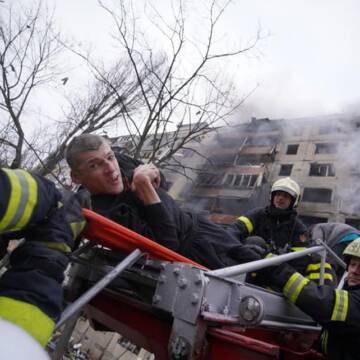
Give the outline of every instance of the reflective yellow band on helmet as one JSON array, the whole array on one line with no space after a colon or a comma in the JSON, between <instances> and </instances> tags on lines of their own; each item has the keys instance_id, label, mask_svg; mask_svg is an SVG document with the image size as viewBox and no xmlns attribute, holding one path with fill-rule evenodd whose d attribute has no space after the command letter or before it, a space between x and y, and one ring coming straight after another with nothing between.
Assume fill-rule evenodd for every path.
<instances>
[{"instance_id":1,"label":"reflective yellow band on helmet","mask_svg":"<svg viewBox=\"0 0 360 360\"><path fill-rule=\"evenodd\" d=\"M252 223L248 218L244 216L241 216L237 219L240 221L244 223L246 227L249 234L250 235L253 231L254 227Z\"/></svg>"},{"instance_id":2,"label":"reflective yellow band on helmet","mask_svg":"<svg viewBox=\"0 0 360 360\"><path fill-rule=\"evenodd\" d=\"M321 266L321 263L315 263L313 264L309 264L306 269L307 272L319 270ZM332 268L330 264L326 262L325 265L325 269L330 269Z\"/></svg>"},{"instance_id":3,"label":"reflective yellow band on helmet","mask_svg":"<svg viewBox=\"0 0 360 360\"><path fill-rule=\"evenodd\" d=\"M50 249L56 250L65 253L70 253L71 251L71 247L64 243L51 242L33 241L30 242L33 244L39 244Z\"/></svg>"},{"instance_id":4,"label":"reflective yellow band on helmet","mask_svg":"<svg viewBox=\"0 0 360 360\"><path fill-rule=\"evenodd\" d=\"M10 181L11 191L6 211L3 217L0 221L0 232L12 231L16 231L20 230L26 226L30 219L37 202L38 192L37 184L33 177L30 174L23 170L18 170L2 169L7 175Z\"/></svg>"},{"instance_id":5,"label":"reflective yellow band on helmet","mask_svg":"<svg viewBox=\"0 0 360 360\"><path fill-rule=\"evenodd\" d=\"M305 278L299 273L293 273L285 285L283 289L283 294L293 303L295 303L301 291L305 285L309 283L309 280Z\"/></svg>"},{"instance_id":6,"label":"reflective yellow band on helmet","mask_svg":"<svg viewBox=\"0 0 360 360\"><path fill-rule=\"evenodd\" d=\"M348 293L346 290L342 290L336 289L335 292L335 304L333 310L332 317L331 315L331 320L336 321L345 321L347 316L348 308Z\"/></svg>"},{"instance_id":7,"label":"reflective yellow band on helmet","mask_svg":"<svg viewBox=\"0 0 360 360\"><path fill-rule=\"evenodd\" d=\"M84 219L83 221L75 222L70 223L71 231L72 229L73 237L75 238L80 234L85 227L86 223Z\"/></svg>"},{"instance_id":8,"label":"reflective yellow band on helmet","mask_svg":"<svg viewBox=\"0 0 360 360\"><path fill-rule=\"evenodd\" d=\"M38 308L31 304L7 297L0 296L0 317L17 325L23 329L32 336L44 347L45 347L55 327L55 322Z\"/></svg>"},{"instance_id":9,"label":"reflective yellow band on helmet","mask_svg":"<svg viewBox=\"0 0 360 360\"><path fill-rule=\"evenodd\" d=\"M307 275L306 274L306 278L312 280L319 280L320 278L320 273L312 273ZM327 280L333 281L333 275L329 273L324 273L324 279Z\"/></svg>"},{"instance_id":10,"label":"reflective yellow band on helmet","mask_svg":"<svg viewBox=\"0 0 360 360\"><path fill-rule=\"evenodd\" d=\"M291 247L290 250L296 252L297 251L301 251L306 249L306 247Z\"/></svg>"}]
</instances>

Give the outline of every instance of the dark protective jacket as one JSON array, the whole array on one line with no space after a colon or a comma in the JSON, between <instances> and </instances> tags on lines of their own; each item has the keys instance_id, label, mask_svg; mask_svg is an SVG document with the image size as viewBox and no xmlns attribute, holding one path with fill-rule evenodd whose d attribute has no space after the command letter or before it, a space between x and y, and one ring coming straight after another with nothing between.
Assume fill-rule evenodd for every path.
<instances>
[{"instance_id":1,"label":"dark protective jacket","mask_svg":"<svg viewBox=\"0 0 360 360\"><path fill-rule=\"evenodd\" d=\"M25 238L25 243L14 250L10 258L10 267L0 279L0 316L22 327L41 343L45 345L62 310L63 294L61 285L63 280L63 273L68 263L67 253L71 251L74 239L82 229L85 223L82 216L80 207L76 201L70 205L70 212L67 204L63 204L61 195L52 182L39 176L33 175L23 170L0 169L0 234L6 238Z\"/></svg>"},{"instance_id":2,"label":"dark protective jacket","mask_svg":"<svg viewBox=\"0 0 360 360\"><path fill-rule=\"evenodd\" d=\"M230 236L223 228L211 222L202 216L185 211L179 208L177 204L164 190L160 188L158 194L162 202L150 205L145 205L128 189L117 195L107 194L99 194L91 196L92 209L102 215L187 257L211 269L234 265L238 263L226 255L229 249L239 245L238 241Z\"/></svg>"},{"instance_id":3,"label":"dark protective jacket","mask_svg":"<svg viewBox=\"0 0 360 360\"><path fill-rule=\"evenodd\" d=\"M274 254L281 254L292 251L300 251L310 246L307 236L307 229L303 222L299 219L295 210L287 210L277 209L272 206L262 208L256 208L247 212L245 215L239 217L236 222L227 229L229 233L243 243L250 236L259 236L265 240L269 246L269 250ZM320 276L320 257L316 255L309 255L293 261L294 267L296 263L296 269L303 274L310 280L319 280ZM336 281L335 274L330 263L326 263L325 274L325 282L332 284ZM261 278L257 276L255 283L262 284Z\"/></svg>"},{"instance_id":4,"label":"dark protective jacket","mask_svg":"<svg viewBox=\"0 0 360 360\"><path fill-rule=\"evenodd\" d=\"M360 335L360 286L352 287L346 287L342 290L325 285L320 287L316 283L305 278L288 265L284 264L277 267L271 272L272 282L282 289L283 294L292 302L322 325L324 329L322 336L322 342L323 350L326 355L328 360L351 360L360 359L359 345Z\"/></svg>"},{"instance_id":5,"label":"dark protective jacket","mask_svg":"<svg viewBox=\"0 0 360 360\"><path fill-rule=\"evenodd\" d=\"M303 247L305 243L306 239L305 235L307 231L306 227L298 217L295 210L279 210L271 206L263 208L256 208L247 212L245 215L239 217L236 222L229 227L228 231L242 243L249 235L253 236L254 235L262 237L271 247L271 251L276 254L287 252L292 247Z\"/></svg>"}]
</instances>

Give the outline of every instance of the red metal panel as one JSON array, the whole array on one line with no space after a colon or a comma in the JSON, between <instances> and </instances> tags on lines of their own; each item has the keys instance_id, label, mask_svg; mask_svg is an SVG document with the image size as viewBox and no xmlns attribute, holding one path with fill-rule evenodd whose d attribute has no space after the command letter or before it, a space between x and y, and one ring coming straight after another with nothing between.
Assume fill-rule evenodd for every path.
<instances>
[{"instance_id":1,"label":"red metal panel","mask_svg":"<svg viewBox=\"0 0 360 360\"><path fill-rule=\"evenodd\" d=\"M206 335L203 354L200 354L199 359L204 360L262 360L273 359L294 360L320 360L325 358L310 348L313 341L317 334L313 333L287 332L288 336L284 338L284 334L280 331L259 329L252 329L244 331L244 329L214 328L209 328ZM168 317L152 310L151 306L125 296L108 292L103 292L94 299L87 307L88 317L97 321L124 336L137 345L155 354L157 360L168 360L168 344L172 326L171 321Z\"/></svg>"},{"instance_id":2,"label":"red metal panel","mask_svg":"<svg viewBox=\"0 0 360 360\"><path fill-rule=\"evenodd\" d=\"M220 329L208 329L208 342L209 342L207 354L204 359L209 360L219 360L217 359L236 360L238 359L245 360L279 359L279 346L271 344L226 330Z\"/></svg>"},{"instance_id":3,"label":"red metal panel","mask_svg":"<svg viewBox=\"0 0 360 360\"><path fill-rule=\"evenodd\" d=\"M90 240L92 240L101 245L114 249L118 249L123 251L130 252L138 248L142 251L148 253L152 258L169 261L186 263L197 267L201 269L207 270L205 267L169 249L133 231L106 218L88 209L82 209L87 221L87 225L83 235Z\"/></svg>"},{"instance_id":4,"label":"red metal panel","mask_svg":"<svg viewBox=\"0 0 360 360\"><path fill-rule=\"evenodd\" d=\"M151 310L150 306L147 306L135 300L129 301L127 298L117 294L115 295L103 292L92 300L86 309L87 314L89 318L97 321L112 330L122 335L137 345L142 347L155 354L157 360L164 360L168 359L168 353L167 348L169 340L169 336L171 331L171 321L167 319L156 316Z\"/></svg>"}]
</instances>

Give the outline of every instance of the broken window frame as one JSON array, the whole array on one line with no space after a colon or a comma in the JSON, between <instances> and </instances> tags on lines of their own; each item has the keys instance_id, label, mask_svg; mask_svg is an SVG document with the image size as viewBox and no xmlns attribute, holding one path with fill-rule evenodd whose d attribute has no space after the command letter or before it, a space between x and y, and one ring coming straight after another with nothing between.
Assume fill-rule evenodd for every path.
<instances>
[{"instance_id":1,"label":"broken window frame","mask_svg":"<svg viewBox=\"0 0 360 360\"><path fill-rule=\"evenodd\" d=\"M335 176L335 169L333 164L331 163L322 163L324 164L318 163L310 163L309 176L326 177L331 177Z\"/></svg>"},{"instance_id":2,"label":"broken window frame","mask_svg":"<svg viewBox=\"0 0 360 360\"><path fill-rule=\"evenodd\" d=\"M256 183L258 178L258 174L227 174L224 179L223 185L228 186L226 187L241 188L252 188L256 186ZM231 181L227 180L231 178Z\"/></svg>"},{"instance_id":3,"label":"broken window frame","mask_svg":"<svg viewBox=\"0 0 360 360\"><path fill-rule=\"evenodd\" d=\"M298 152L299 148L299 144L288 144L287 147L286 151L286 155L296 155Z\"/></svg>"},{"instance_id":4,"label":"broken window frame","mask_svg":"<svg viewBox=\"0 0 360 360\"><path fill-rule=\"evenodd\" d=\"M332 201L333 192L332 189L326 188L319 188L305 187L303 192L302 199L303 202L319 203L323 203L330 204Z\"/></svg>"},{"instance_id":5,"label":"broken window frame","mask_svg":"<svg viewBox=\"0 0 360 360\"><path fill-rule=\"evenodd\" d=\"M196 185L197 186L214 186L221 185L223 180L223 176L222 174L204 173L200 173L197 178Z\"/></svg>"},{"instance_id":6,"label":"broken window frame","mask_svg":"<svg viewBox=\"0 0 360 360\"><path fill-rule=\"evenodd\" d=\"M316 143L314 144L315 146L314 154L320 155L323 154L336 154L338 151L338 143L334 142L327 142L325 143Z\"/></svg>"},{"instance_id":7,"label":"broken window frame","mask_svg":"<svg viewBox=\"0 0 360 360\"><path fill-rule=\"evenodd\" d=\"M279 172L279 176L290 176L293 168L293 164L281 164Z\"/></svg>"}]
</instances>

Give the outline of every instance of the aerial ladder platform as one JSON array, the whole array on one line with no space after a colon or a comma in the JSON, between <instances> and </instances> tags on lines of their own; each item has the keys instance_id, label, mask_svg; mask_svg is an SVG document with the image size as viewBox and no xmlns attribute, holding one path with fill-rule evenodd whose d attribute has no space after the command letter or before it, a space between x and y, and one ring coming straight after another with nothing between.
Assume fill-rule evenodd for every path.
<instances>
[{"instance_id":1,"label":"aerial ladder platform","mask_svg":"<svg viewBox=\"0 0 360 360\"><path fill-rule=\"evenodd\" d=\"M313 345L322 328L311 318L283 297L281 293L245 282L246 274L318 251L324 266L327 248L324 244L297 252L216 270L210 270L148 239L85 208L84 213L88 222L84 244L72 254L72 265L69 282L66 290L68 305L57 325L57 329L62 329L63 335L57 343L53 356L54 360L60 359L78 316L82 310L96 329L118 332L135 344L154 354L156 360L177 359L197 359L201 360L224 359L228 360L279 359L283 360L304 359L324 359L323 355L313 349Z\"/></svg>"}]
</instances>

